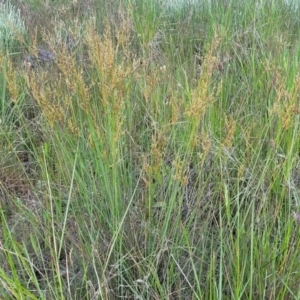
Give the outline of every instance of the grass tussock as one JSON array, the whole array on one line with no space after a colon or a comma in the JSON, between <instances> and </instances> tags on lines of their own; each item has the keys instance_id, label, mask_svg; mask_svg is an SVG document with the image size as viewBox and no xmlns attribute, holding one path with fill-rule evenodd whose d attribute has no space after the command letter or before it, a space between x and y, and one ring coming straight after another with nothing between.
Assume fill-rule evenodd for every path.
<instances>
[{"instance_id":1,"label":"grass tussock","mask_svg":"<svg viewBox=\"0 0 300 300\"><path fill-rule=\"evenodd\" d=\"M300 274L298 270L299 192L299 22L296 16L299 9L279 2L235 1L221 5L202 3L173 8L158 1L119 2L77 1L67 5L62 1L34 1L19 4L20 14L29 32L15 37L18 42L1 52L0 100L0 298L15 299L298 299Z\"/></svg>"}]
</instances>

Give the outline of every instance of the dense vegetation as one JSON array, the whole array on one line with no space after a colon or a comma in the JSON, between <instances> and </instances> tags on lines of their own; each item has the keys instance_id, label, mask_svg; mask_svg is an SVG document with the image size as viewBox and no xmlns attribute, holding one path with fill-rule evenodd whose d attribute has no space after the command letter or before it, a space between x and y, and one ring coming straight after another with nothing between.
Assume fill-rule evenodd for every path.
<instances>
[{"instance_id":1,"label":"dense vegetation","mask_svg":"<svg viewBox=\"0 0 300 300\"><path fill-rule=\"evenodd\" d=\"M299 156L300 34L299 9L282 1L265 0L200 1L197 5L183 5L175 9L161 1L139 0L15 1L7 9L14 10L21 22L9 21L0 25L1 43L0 108L0 299L300 299L299 202L300 162Z\"/></svg>"}]
</instances>

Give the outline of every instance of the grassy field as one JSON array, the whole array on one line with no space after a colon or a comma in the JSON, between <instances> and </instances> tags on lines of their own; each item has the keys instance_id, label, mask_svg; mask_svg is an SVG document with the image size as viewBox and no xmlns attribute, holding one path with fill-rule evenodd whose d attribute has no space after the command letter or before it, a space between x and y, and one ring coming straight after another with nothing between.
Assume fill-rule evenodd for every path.
<instances>
[{"instance_id":1,"label":"grassy field","mask_svg":"<svg viewBox=\"0 0 300 300\"><path fill-rule=\"evenodd\" d=\"M300 229L300 156L299 122L300 106L300 10L279 1L240 0L203 2L174 9L161 1L139 0L13 1L18 22L8 14L8 21L0 26L0 222L0 299L300 299Z\"/></svg>"}]
</instances>

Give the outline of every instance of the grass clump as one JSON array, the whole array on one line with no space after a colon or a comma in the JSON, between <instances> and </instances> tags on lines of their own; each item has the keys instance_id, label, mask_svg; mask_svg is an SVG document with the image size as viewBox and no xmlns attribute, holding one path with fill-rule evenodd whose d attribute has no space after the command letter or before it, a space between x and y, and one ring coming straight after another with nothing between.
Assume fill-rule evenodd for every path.
<instances>
[{"instance_id":1,"label":"grass clump","mask_svg":"<svg viewBox=\"0 0 300 300\"><path fill-rule=\"evenodd\" d=\"M59 1L46 4L31 1L27 6L21 6L25 19L32 16L35 29L30 31L23 54L19 58L1 55L1 69L0 210L0 295L5 298L28 299L299 299L298 245L297 233L299 181L299 76L298 72L299 26L295 13L285 3L236 1L221 5L200 3L172 10L156 2L112 2L99 8L99 1L78 1L69 6ZM37 10L42 16L47 10L51 27L47 27L36 15ZM41 53L48 53L52 61L43 64ZM39 63L28 67L28 56ZM74 8L89 5L84 14Z\"/></svg>"},{"instance_id":2,"label":"grass clump","mask_svg":"<svg viewBox=\"0 0 300 300\"><path fill-rule=\"evenodd\" d=\"M3 51L10 51L18 44L18 40L26 34L26 27L24 22L21 16L20 10L18 9L12 4L8 1L9 2L0 3L0 49L3 53Z\"/></svg>"}]
</instances>

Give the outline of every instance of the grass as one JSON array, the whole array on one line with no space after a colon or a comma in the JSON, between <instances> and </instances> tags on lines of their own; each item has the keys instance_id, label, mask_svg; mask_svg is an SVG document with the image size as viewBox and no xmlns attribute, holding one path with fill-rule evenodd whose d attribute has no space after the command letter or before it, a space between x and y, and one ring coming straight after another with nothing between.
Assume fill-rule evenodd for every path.
<instances>
[{"instance_id":1,"label":"grass","mask_svg":"<svg viewBox=\"0 0 300 300\"><path fill-rule=\"evenodd\" d=\"M282 1L233 1L185 6L173 10L154 1L80 1L69 4L62 1L46 1L32 0L25 3L15 1L29 33L17 36L17 42L1 54L0 91L1 96L0 115L0 298L17 299L298 299L300 295L299 284L299 226L297 222L300 166L299 151L299 30L298 10ZM55 61L32 68L24 67L24 58L29 53L36 57L39 47L51 50L55 55Z\"/></svg>"}]
</instances>

